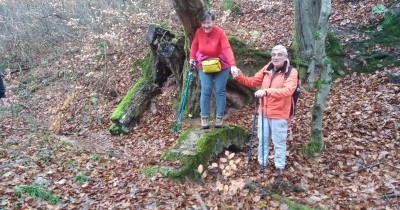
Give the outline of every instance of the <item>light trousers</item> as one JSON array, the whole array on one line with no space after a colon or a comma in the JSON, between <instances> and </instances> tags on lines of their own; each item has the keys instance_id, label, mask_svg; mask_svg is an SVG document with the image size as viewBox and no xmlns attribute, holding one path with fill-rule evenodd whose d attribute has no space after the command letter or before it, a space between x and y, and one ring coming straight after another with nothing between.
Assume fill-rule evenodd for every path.
<instances>
[{"instance_id":1,"label":"light trousers","mask_svg":"<svg viewBox=\"0 0 400 210\"><path fill-rule=\"evenodd\" d=\"M259 141L258 148L258 162L262 165L266 166L268 161L269 151L269 143L271 138L274 146L274 163L276 169L284 169L286 162L286 151L287 149L286 144L288 128L288 119L276 119L264 118L259 115L258 118L258 137ZM262 137L264 134L264 142L263 144ZM262 118L263 120L263 129L262 126Z\"/></svg>"}]
</instances>

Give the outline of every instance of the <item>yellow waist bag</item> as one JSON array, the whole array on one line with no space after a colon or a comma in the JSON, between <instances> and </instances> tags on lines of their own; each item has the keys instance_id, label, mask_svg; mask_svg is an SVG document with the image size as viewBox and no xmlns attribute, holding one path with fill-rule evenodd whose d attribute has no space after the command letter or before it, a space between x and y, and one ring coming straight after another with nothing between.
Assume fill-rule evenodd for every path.
<instances>
[{"instance_id":1,"label":"yellow waist bag","mask_svg":"<svg viewBox=\"0 0 400 210\"><path fill-rule=\"evenodd\" d=\"M221 63L219 58L211 58L213 59L208 59L201 62L203 71L205 73L213 73L221 71Z\"/></svg>"}]
</instances>

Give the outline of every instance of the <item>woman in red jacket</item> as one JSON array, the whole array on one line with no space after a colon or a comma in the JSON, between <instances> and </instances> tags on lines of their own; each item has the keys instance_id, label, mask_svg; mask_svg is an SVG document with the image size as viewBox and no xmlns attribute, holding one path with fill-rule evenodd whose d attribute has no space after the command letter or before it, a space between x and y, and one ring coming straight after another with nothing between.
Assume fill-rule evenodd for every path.
<instances>
[{"instance_id":1,"label":"woman in red jacket","mask_svg":"<svg viewBox=\"0 0 400 210\"><path fill-rule=\"evenodd\" d=\"M255 96L263 100L258 109L259 116L258 123L258 137L259 141L258 150L258 162L262 165L266 166L267 164L269 149L269 141L272 139L274 146L274 157L275 167L280 175L286 164L286 144L288 124L292 102L292 95L296 88L297 84L298 73L296 69L292 68L290 75L285 80L285 75L288 71L290 64L287 51L285 47L281 45L276 45L271 52L271 61L252 77L247 77L241 74L240 70L232 70L231 72L234 79L245 86L252 87L260 87L260 89L255 92ZM265 142L263 149L261 141L263 134ZM261 127L262 123L265 127ZM264 115L260 116L262 112Z\"/></svg>"},{"instance_id":2,"label":"woman in red jacket","mask_svg":"<svg viewBox=\"0 0 400 210\"><path fill-rule=\"evenodd\" d=\"M190 55L190 64L195 65L199 70L199 75L201 83L200 109L201 111L201 125L204 129L209 128L209 107L213 83L214 81L214 85L216 100L216 114L215 127L221 127L223 123L223 118L225 110L226 100L226 86L230 69L236 69L236 62L228 39L224 31L219 27L214 24L215 17L211 12L207 11L202 15L201 22L201 26L197 29L191 46ZM219 58L221 65L221 71L214 73L207 73L203 72L201 62L211 58Z\"/></svg>"}]
</instances>

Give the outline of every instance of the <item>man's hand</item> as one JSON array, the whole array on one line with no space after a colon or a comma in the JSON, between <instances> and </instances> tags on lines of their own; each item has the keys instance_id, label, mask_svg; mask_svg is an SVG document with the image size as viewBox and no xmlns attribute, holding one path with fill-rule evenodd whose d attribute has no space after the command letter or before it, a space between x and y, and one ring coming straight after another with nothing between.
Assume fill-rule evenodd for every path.
<instances>
[{"instance_id":1,"label":"man's hand","mask_svg":"<svg viewBox=\"0 0 400 210\"><path fill-rule=\"evenodd\" d=\"M266 91L261 89L259 90L257 90L254 95L256 96L254 97L260 98L266 95Z\"/></svg>"},{"instance_id":2,"label":"man's hand","mask_svg":"<svg viewBox=\"0 0 400 210\"><path fill-rule=\"evenodd\" d=\"M233 78L236 78L241 73L240 68L239 70L236 66L232 66L231 69L231 73Z\"/></svg>"},{"instance_id":3,"label":"man's hand","mask_svg":"<svg viewBox=\"0 0 400 210\"><path fill-rule=\"evenodd\" d=\"M196 60L194 59L190 59L189 64L190 65L190 69L193 69L191 70L196 69Z\"/></svg>"}]
</instances>

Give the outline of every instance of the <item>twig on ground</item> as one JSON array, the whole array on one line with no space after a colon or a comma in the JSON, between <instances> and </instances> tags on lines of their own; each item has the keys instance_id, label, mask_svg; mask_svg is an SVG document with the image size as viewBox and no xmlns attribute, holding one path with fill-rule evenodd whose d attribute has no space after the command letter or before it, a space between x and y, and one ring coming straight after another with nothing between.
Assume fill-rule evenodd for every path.
<instances>
[{"instance_id":1,"label":"twig on ground","mask_svg":"<svg viewBox=\"0 0 400 210\"><path fill-rule=\"evenodd\" d=\"M383 198L393 198L400 197L400 193L387 193L389 194L385 194L384 193Z\"/></svg>"},{"instance_id":2,"label":"twig on ground","mask_svg":"<svg viewBox=\"0 0 400 210\"><path fill-rule=\"evenodd\" d=\"M196 193L194 194L199 203L200 203L201 207L202 210L207 210L206 204L205 204L200 195L198 192L194 192Z\"/></svg>"},{"instance_id":3,"label":"twig on ground","mask_svg":"<svg viewBox=\"0 0 400 210\"><path fill-rule=\"evenodd\" d=\"M400 168L387 163L384 163L384 165L386 165L396 169L400 170Z\"/></svg>"},{"instance_id":4,"label":"twig on ground","mask_svg":"<svg viewBox=\"0 0 400 210\"><path fill-rule=\"evenodd\" d=\"M336 173L332 175L337 176L341 175L346 176L351 174L356 173L369 168L372 168L378 165L382 164L382 162L380 162L370 165L365 166L358 169L358 170L342 173Z\"/></svg>"}]
</instances>

